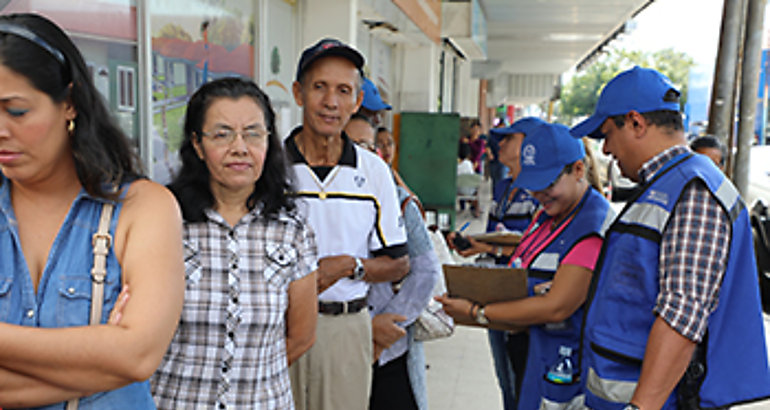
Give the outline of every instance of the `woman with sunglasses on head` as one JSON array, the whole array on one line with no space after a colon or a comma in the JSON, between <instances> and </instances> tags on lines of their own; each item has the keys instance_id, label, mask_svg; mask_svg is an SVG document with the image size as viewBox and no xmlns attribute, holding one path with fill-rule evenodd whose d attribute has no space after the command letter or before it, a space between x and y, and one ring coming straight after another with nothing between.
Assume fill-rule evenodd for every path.
<instances>
[{"instance_id":1,"label":"woman with sunglasses on head","mask_svg":"<svg viewBox=\"0 0 770 410\"><path fill-rule=\"evenodd\" d=\"M49 20L34 14L0 15L0 256L0 406L57 409L69 408L94 409L116 408L130 402L133 409L155 408L146 379L154 372L172 337L181 309L184 289L180 214L172 195L165 188L140 177L129 141L110 118L80 53L64 32Z\"/></svg>"},{"instance_id":2,"label":"woman with sunglasses on head","mask_svg":"<svg viewBox=\"0 0 770 410\"><path fill-rule=\"evenodd\" d=\"M557 124L543 124L533 129L524 140L521 151L521 172L513 185L529 190L541 205L541 210L536 214L511 258L511 266L528 270L528 297L519 300L495 303L484 306L462 298L439 297L446 311L456 318L469 316L481 324L494 323L529 327L530 341L525 373L518 408L524 410L547 408L570 409L582 403L581 386L577 376L579 372L577 361L582 311L594 267L602 244L604 231L613 218L614 214L605 198L589 184L586 178L587 166L584 162L585 150L582 141L571 136L567 127Z\"/></svg>"},{"instance_id":3,"label":"woman with sunglasses on head","mask_svg":"<svg viewBox=\"0 0 770 410\"><path fill-rule=\"evenodd\" d=\"M182 208L186 287L184 308L177 332L158 370L152 378L152 391L159 408L235 408L290 409L294 407L289 377L289 365L303 354L314 343L318 302L315 273L317 256L314 236L308 225L295 212L282 146L275 129L275 115L267 95L251 81L237 78L223 78L204 84L193 95L188 104L184 124L184 138L180 151L182 167L177 177L169 186Z\"/></svg>"}]
</instances>

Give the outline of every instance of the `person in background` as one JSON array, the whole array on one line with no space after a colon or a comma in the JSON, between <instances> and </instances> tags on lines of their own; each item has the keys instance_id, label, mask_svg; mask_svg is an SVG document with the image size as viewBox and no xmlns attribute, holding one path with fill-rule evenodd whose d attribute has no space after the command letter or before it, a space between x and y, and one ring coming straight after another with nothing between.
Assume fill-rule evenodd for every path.
<instances>
[{"instance_id":1,"label":"person in background","mask_svg":"<svg viewBox=\"0 0 770 410\"><path fill-rule=\"evenodd\" d=\"M538 201L527 190L514 187L514 183L521 169L520 160L521 143L534 128L546 122L534 117L526 117L517 121L509 127L494 128L491 132L490 138L499 146L499 160L510 171L508 177L498 182L493 188L493 202L490 207L487 223L486 232L498 232L507 231L523 233L529 225L539 205ZM516 332L488 329L488 339L495 366L495 371L502 395L505 410L516 410L525 367L529 339L526 331ZM486 253L494 257L496 264L507 265L515 247L495 246L469 239L471 246L467 249L458 251L452 242L456 234L452 232L447 237L448 246L465 257Z\"/></svg>"},{"instance_id":2,"label":"person in background","mask_svg":"<svg viewBox=\"0 0 770 410\"><path fill-rule=\"evenodd\" d=\"M470 147L470 159L473 164L474 173L482 174L483 170L482 164L483 164L482 158L486 151L486 140L482 136L482 129L479 120L475 119L471 122L468 138L467 136L467 142Z\"/></svg>"},{"instance_id":3,"label":"person in background","mask_svg":"<svg viewBox=\"0 0 770 410\"><path fill-rule=\"evenodd\" d=\"M444 304L445 311L456 318L471 316L479 324L510 324L518 326L528 326L530 339L525 372L518 404L519 409L558 408L581 408L583 397L581 380L578 376L577 360L581 333L582 307L586 299L593 269L602 245L604 230L615 216L604 196L590 185L586 178L585 150L582 141L571 136L568 128L562 125L545 123L531 129L523 142L521 152L521 170L514 183L515 187L529 190L542 206L525 232L511 259L512 267L526 269L528 277L528 297L518 300L494 303L483 306L465 299L446 296L435 298Z\"/></svg>"},{"instance_id":4,"label":"person in background","mask_svg":"<svg viewBox=\"0 0 770 410\"><path fill-rule=\"evenodd\" d=\"M63 31L50 20L35 14L0 15L0 192L0 350L0 407L61 409L79 406L83 409L121 408L130 402L133 409L155 409L147 380L157 367L173 335L182 308L184 285L180 214L172 195L163 187L140 176L130 141L113 121L79 51Z\"/></svg>"},{"instance_id":5,"label":"person in background","mask_svg":"<svg viewBox=\"0 0 770 410\"><path fill-rule=\"evenodd\" d=\"M690 152L684 136L678 91L667 77L654 69L634 67L615 76L601 91L594 114L570 130L574 137L590 136L604 139L603 151L617 159L622 174L640 184L640 192L626 205L608 231L586 309L581 368L586 385L586 405L593 409L630 409L723 408L752 403L767 409L770 395L770 376L748 212L735 187L709 158Z\"/></svg>"},{"instance_id":6,"label":"person in background","mask_svg":"<svg viewBox=\"0 0 770 410\"><path fill-rule=\"evenodd\" d=\"M364 78L362 86L363 98L360 108L356 114L362 115L370 120L374 127L380 126L383 122L383 113L392 109L392 106L383 101L376 85L369 78Z\"/></svg>"},{"instance_id":7,"label":"person in background","mask_svg":"<svg viewBox=\"0 0 770 410\"><path fill-rule=\"evenodd\" d=\"M395 156L396 148L392 133L386 127L378 127L376 131L376 147L379 155L389 166L393 174L396 185L405 189L416 202L422 214L424 214L424 210L421 202L418 197L407 185L395 168L393 164Z\"/></svg>"},{"instance_id":8,"label":"person in background","mask_svg":"<svg viewBox=\"0 0 770 410\"><path fill-rule=\"evenodd\" d=\"M374 125L369 118L359 113L357 113L352 115L344 129L346 133L353 143L364 149L373 153L377 154L377 148L375 142L375 132Z\"/></svg>"},{"instance_id":9,"label":"person in background","mask_svg":"<svg viewBox=\"0 0 770 410\"><path fill-rule=\"evenodd\" d=\"M470 145L461 146L460 159L457 168L457 175L472 175L476 174L471 158L471 152ZM478 218L480 215L479 203L478 199L465 200L461 198L460 203L460 210L461 212L465 210L466 202L470 202L470 209L474 218ZM458 194L465 196L472 196L477 197L478 186L458 186Z\"/></svg>"},{"instance_id":10,"label":"person in background","mask_svg":"<svg viewBox=\"0 0 770 410\"><path fill-rule=\"evenodd\" d=\"M406 234L401 221L395 186L384 162L374 154L353 144L343 129L363 99L361 69L365 60L358 51L336 39L323 39L304 51L300 57L293 89L295 100L302 109L302 125L294 129L284 143L286 152L296 177L296 193L301 214L307 218L317 238L318 256L317 284L319 295L316 341L309 351L291 366L290 372L296 408L302 409L363 409L368 406L371 386L373 351L371 324L366 297L371 283L397 281L409 272L409 264Z\"/></svg>"},{"instance_id":11,"label":"person in background","mask_svg":"<svg viewBox=\"0 0 770 410\"><path fill-rule=\"evenodd\" d=\"M293 409L288 367L314 342L317 308L316 279L316 244L310 227L296 214L287 175L288 169L275 127L275 115L267 96L252 81L236 78L223 78L204 84L191 97L186 110L183 141L180 151L183 167L169 186L181 206L184 222L186 280L185 303L178 329L160 366L152 379L152 391L159 408L224 408L236 406L265 409Z\"/></svg>"},{"instance_id":12,"label":"person in background","mask_svg":"<svg viewBox=\"0 0 770 410\"><path fill-rule=\"evenodd\" d=\"M697 153L705 155L710 158L719 169L724 172L727 150L724 143L718 138L712 135L705 135L696 138L690 142L690 149Z\"/></svg>"},{"instance_id":13,"label":"person in background","mask_svg":"<svg viewBox=\"0 0 770 410\"><path fill-rule=\"evenodd\" d=\"M509 173L509 168L499 160L499 153L500 147L499 145L500 139L495 137L494 134L496 128L506 128L506 122L502 119L498 118L494 128L490 130L490 136L487 142L487 155L489 159L489 171L492 181L492 186L495 187L499 181L504 180Z\"/></svg>"},{"instance_id":14,"label":"person in background","mask_svg":"<svg viewBox=\"0 0 770 410\"><path fill-rule=\"evenodd\" d=\"M373 381L369 410L412 409L428 410L425 377L425 360L422 342L414 339L412 325L428 304L433 288L443 273L427 229L416 201L405 188L396 185L406 229L410 264L410 272L402 281L390 283L384 282L371 284L367 301L371 309L374 350ZM351 119L345 129L351 140L360 146L369 148L375 145L374 128L364 121ZM359 123L350 126L355 120Z\"/></svg>"}]
</instances>

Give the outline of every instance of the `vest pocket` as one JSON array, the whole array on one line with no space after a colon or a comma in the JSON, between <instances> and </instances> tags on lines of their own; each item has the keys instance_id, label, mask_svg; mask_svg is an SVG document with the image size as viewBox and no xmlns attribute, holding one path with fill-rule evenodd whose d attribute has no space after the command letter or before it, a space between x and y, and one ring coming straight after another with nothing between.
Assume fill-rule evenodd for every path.
<instances>
[{"instance_id":1,"label":"vest pocket","mask_svg":"<svg viewBox=\"0 0 770 410\"><path fill-rule=\"evenodd\" d=\"M587 390L592 394L607 401L618 403L625 403L630 400L635 390L641 370L642 360L600 345L594 342L590 342L590 348L593 352L585 382Z\"/></svg>"}]
</instances>

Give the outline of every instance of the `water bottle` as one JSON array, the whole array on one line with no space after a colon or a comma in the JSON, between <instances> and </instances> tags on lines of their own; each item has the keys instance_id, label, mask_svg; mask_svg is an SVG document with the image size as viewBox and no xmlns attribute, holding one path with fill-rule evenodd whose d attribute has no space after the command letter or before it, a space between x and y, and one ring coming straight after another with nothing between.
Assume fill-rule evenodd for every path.
<instances>
[{"instance_id":1,"label":"water bottle","mask_svg":"<svg viewBox=\"0 0 770 410\"><path fill-rule=\"evenodd\" d=\"M546 375L547 380L557 384L568 384L572 382L573 376L573 366L571 358L572 349L570 347L561 345L559 349L560 358L555 364L550 367Z\"/></svg>"}]
</instances>

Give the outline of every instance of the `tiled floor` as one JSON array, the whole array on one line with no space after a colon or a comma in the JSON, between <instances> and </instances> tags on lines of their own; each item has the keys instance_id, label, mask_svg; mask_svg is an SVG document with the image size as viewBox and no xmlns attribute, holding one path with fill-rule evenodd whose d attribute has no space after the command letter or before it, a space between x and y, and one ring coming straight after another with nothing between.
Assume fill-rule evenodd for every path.
<instances>
[{"instance_id":1,"label":"tiled floor","mask_svg":"<svg viewBox=\"0 0 770 410\"><path fill-rule=\"evenodd\" d=\"M425 343L425 348L427 367L427 385L430 410L465 410L469 409L502 410L502 400L495 375L485 330L473 327L457 326L454 335L448 338ZM473 218L467 210L458 216L458 226L468 221L472 222L466 230L469 233L483 233L486 224L484 212L481 218ZM770 355L770 315L765 315L765 330L769 357ZM481 198L490 198L488 185L485 183ZM746 406L746 410L758 410L764 407ZM487 209L488 202L482 202L482 209Z\"/></svg>"}]
</instances>

